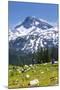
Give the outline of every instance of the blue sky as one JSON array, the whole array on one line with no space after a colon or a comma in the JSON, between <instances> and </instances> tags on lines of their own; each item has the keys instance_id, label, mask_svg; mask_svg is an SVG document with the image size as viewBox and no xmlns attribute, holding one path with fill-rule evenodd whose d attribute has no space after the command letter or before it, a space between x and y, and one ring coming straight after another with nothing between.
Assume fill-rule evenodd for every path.
<instances>
[{"instance_id":1,"label":"blue sky","mask_svg":"<svg viewBox=\"0 0 60 90\"><path fill-rule=\"evenodd\" d=\"M57 22L58 18L58 5L56 4L49 4L37 3L39 4L34 3L20 2L13 1L9 1L8 4L8 19L9 27L12 27L19 22L23 21L25 18L25 17L30 16L34 16L38 18L41 18L53 23Z\"/></svg>"}]
</instances>

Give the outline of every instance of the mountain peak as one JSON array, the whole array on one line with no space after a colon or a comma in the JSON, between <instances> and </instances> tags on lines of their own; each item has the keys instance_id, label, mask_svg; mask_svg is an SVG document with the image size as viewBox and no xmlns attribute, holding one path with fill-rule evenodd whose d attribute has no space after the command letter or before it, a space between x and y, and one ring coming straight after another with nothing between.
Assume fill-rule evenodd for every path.
<instances>
[{"instance_id":1,"label":"mountain peak","mask_svg":"<svg viewBox=\"0 0 60 90\"><path fill-rule=\"evenodd\" d=\"M34 26L35 20L35 18L30 16L26 17L23 23L22 23L24 27L28 29L29 28L33 26Z\"/></svg>"},{"instance_id":2,"label":"mountain peak","mask_svg":"<svg viewBox=\"0 0 60 90\"><path fill-rule=\"evenodd\" d=\"M53 27L53 26L49 24L49 23L44 20L37 18L34 16L27 16L21 24L16 26L15 29L21 27L19 26L24 26L24 28L28 29L34 26L41 29L48 29Z\"/></svg>"},{"instance_id":3,"label":"mountain peak","mask_svg":"<svg viewBox=\"0 0 60 90\"><path fill-rule=\"evenodd\" d=\"M39 45L39 49L41 47L48 47L46 46L50 47L54 46L57 47L58 45L58 28L55 28L46 21L43 20L35 17L27 16L29 17L26 17L22 23L18 25L16 25L15 29L14 27L14 32L9 32L9 44L10 42L9 46L10 44L10 49L14 49L12 50L18 53L20 53L20 51L26 53L28 52L29 53L36 51L37 51Z\"/></svg>"}]
</instances>

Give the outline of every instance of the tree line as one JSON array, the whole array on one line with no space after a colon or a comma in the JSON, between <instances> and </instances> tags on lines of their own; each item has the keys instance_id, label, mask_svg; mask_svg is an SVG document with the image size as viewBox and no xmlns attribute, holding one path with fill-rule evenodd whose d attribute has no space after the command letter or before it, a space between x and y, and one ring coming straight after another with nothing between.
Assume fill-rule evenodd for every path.
<instances>
[{"instance_id":1,"label":"tree line","mask_svg":"<svg viewBox=\"0 0 60 90\"><path fill-rule=\"evenodd\" d=\"M50 61L54 58L57 62L58 60L58 47L49 47L51 48L48 47L44 48L40 47L42 48L38 48L37 52L26 54L21 54L23 55L19 54L13 54L15 53L11 54L9 51L9 64L18 65L31 64L35 64L40 63L38 64L45 63L52 62Z\"/></svg>"}]
</instances>

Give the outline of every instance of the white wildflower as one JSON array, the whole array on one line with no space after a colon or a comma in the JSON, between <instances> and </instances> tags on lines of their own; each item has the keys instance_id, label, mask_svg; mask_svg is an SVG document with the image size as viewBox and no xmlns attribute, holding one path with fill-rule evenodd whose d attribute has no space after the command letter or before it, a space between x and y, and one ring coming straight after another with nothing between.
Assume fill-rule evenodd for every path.
<instances>
[{"instance_id":1,"label":"white wildflower","mask_svg":"<svg viewBox=\"0 0 60 90\"><path fill-rule=\"evenodd\" d=\"M28 65L31 67L32 67L32 64Z\"/></svg>"},{"instance_id":2,"label":"white wildflower","mask_svg":"<svg viewBox=\"0 0 60 90\"><path fill-rule=\"evenodd\" d=\"M21 73L20 69L17 69L18 72Z\"/></svg>"},{"instance_id":3,"label":"white wildflower","mask_svg":"<svg viewBox=\"0 0 60 90\"><path fill-rule=\"evenodd\" d=\"M42 71L41 73L43 74L45 72Z\"/></svg>"},{"instance_id":4,"label":"white wildflower","mask_svg":"<svg viewBox=\"0 0 60 90\"><path fill-rule=\"evenodd\" d=\"M18 72L21 73L21 71Z\"/></svg>"},{"instance_id":5,"label":"white wildflower","mask_svg":"<svg viewBox=\"0 0 60 90\"><path fill-rule=\"evenodd\" d=\"M28 65L23 66L27 68L28 68Z\"/></svg>"},{"instance_id":6,"label":"white wildflower","mask_svg":"<svg viewBox=\"0 0 60 90\"><path fill-rule=\"evenodd\" d=\"M44 65L47 65L47 63L44 63Z\"/></svg>"},{"instance_id":7,"label":"white wildflower","mask_svg":"<svg viewBox=\"0 0 60 90\"><path fill-rule=\"evenodd\" d=\"M33 79L35 80L30 81L30 86L40 85L39 84L39 80L37 79Z\"/></svg>"},{"instance_id":8,"label":"white wildflower","mask_svg":"<svg viewBox=\"0 0 60 90\"><path fill-rule=\"evenodd\" d=\"M26 69L28 70L32 69L30 68Z\"/></svg>"},{"instance_id":9,"label":"white wildflower","mask_svg":"<svg viewBox=\"0 0 60 90\"><path fill-rule=\"evenodd\" d=\"M57 64L59 62L55 61L54 63Z\"/></svg>"},{"instance_id":10,"label":"white wildflower","mask_svg":"<svg viewBox=\"0 0 60 90\"><path fill-rule=\"evenodd\" d=\"M27 79L30 78L30 75L27 74L26 77Z\"/></svg>"}]
</instances>

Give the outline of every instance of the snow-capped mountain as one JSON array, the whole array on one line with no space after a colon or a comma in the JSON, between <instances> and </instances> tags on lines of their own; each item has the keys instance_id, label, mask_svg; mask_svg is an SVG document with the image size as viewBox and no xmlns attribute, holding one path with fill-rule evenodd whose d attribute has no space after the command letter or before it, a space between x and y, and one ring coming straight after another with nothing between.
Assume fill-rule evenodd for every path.
<instances>
[{"instance_id":1,"label":"snow-capped mountain","mask_svg":"<svg viewBox=\"0 0 60 90\"><path fill-rule=\"evenodd\" d=\"M32 52L37 51L38 47L45 47L49 46L47 47L56 46L58 45L58 27L56 27L52 25L51 26L48 22L41 19L38 19L34 17L26 17L24 21L20 24L15 26L14 28L15 29L11 31L10 29L9 32L9 45L10 49L12 49L17 52L20 51L26 52L26 53L31 52L34 53Z\"/></svg>"}]
</instances>

